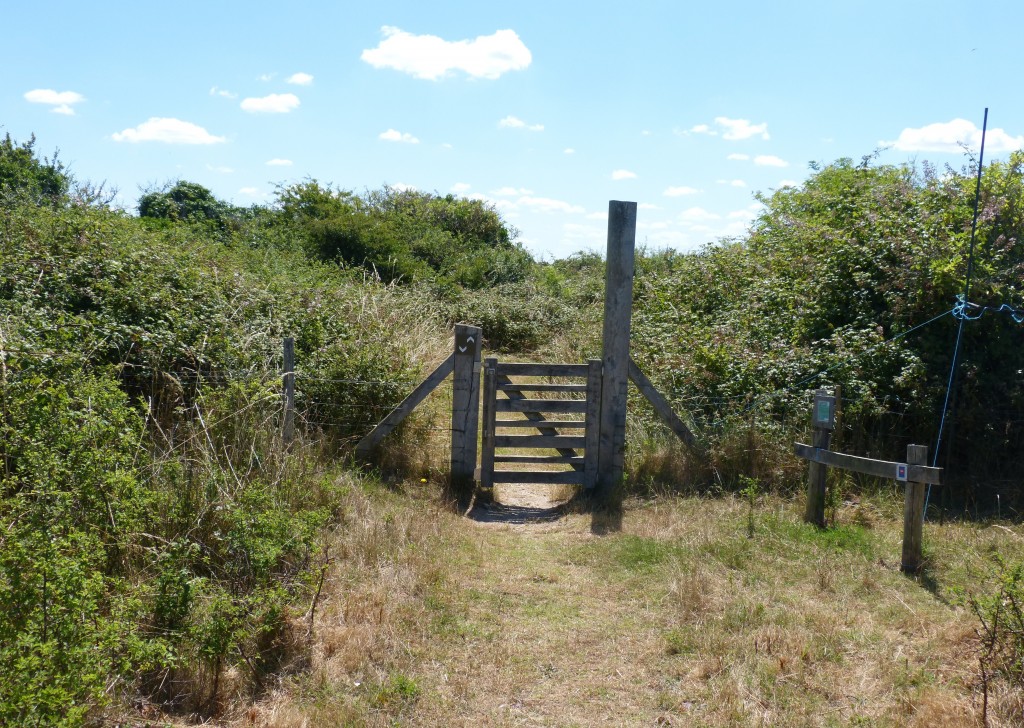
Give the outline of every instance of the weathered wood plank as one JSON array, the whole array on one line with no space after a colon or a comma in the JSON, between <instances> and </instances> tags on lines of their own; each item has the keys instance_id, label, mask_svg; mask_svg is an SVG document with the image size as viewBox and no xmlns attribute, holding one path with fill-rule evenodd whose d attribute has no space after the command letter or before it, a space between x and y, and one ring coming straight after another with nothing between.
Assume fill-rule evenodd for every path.
<instances>
[{"instance_id":1,"label":"weathered wood plank","mask_svg":"<svg viewBox=\"0 0 1024 728\"><path fill-rule=\"evenodd\" d=\"M388 434L392 431L453 371L455 357L453 353L443 362L367 435L357 444L356 454L363 457L368 453Z\"/></svg>"},{"instance_id":2,"label":"weathered wood plank","mask_svg":"<svg viewBox=\"0 0 1024 728\"><path fill-rule=\"evenodd\" d=\"M562 364L499 362L497 369L498 375L507 375L553 377L561 377L566 378L587 376L587 366L582 364Z\"/></svg>"},{"instance_id":3,"label":"weathered wood plank","mask_svg":"<svg viewBox=\"0 0 1024 728\"><path fill-rule=\"evenodd\" d=\"M470 500L477 459L477 447L480 415L479 406L480 377L478 367L482 342L482 330L477 327L459 324L455 328L455 341L452 400L451 455L450 479L453 492L457 494L461 505Z\"/></svg>"},{"instance_id":4,"label":"weathered wood plank","mask_svg":"<svg viewBox=\"0 0 1024 728\"><path fill-rule=\"evenodd\" d=\"M586 421L582 419L578 420L539 420L522 419L520 420L495 420L495 428L524 428L528 427L542 429L583 429L586 425Z\"/></svg>"},{"instance_id":5,"label":"weathered wood plank","mask_svg":"<svg viewBox=\"0 0 1024 728\"><path fill-rule=\"evenodd\" d=\"M581 464L585 461L583 457L551 456L511 455L494 455L494 462L536 464Z\"/></svg>"},{"instance_id":6,"label":"weathered wood plank","mask_svg":"<svg viewBox=\"0 0 1024 728\"><path fill-rule=\"evenodd\" d=\"M826 527L825 509L827 494L827 469L825 465L813 459L808 470L808 481L805 508L804 521L822 528ZM828 452L831 439L831 431L826 429L813 429L813 435L816 452Z\"/></svg>"},{"instance_id":7,"label":"weathered wood plank","mask_svg":"<svg viewBox=\"0 0 1024 728\"><path fill-rule=\"evenodd\" d=\"M560 384L538 383L529 383L516 382L497 386L499 390L513 390L525 392L527 391L569 393L587 392L587 384Z\"/></svg>"},{"instance_id":8,"label":"weathered wood plank","mask_svg":"<svg viewBox=\"0 0 1024 728\"><path fill-rule=\"evenodd\" d=\"M545 448L560 449L583 448L585 444L585 437L579 436L517 435L495 435L495 448Z\"/></svg>"},{"instance_id":9,"label":"weathered wood plank","mask_svg":"<svg viewBox=\"0 0 1024 728\"><path fill-rule=\"evenodd\" d=\"M496 423L494 403L496 395L497 381L496 369L497 359L489 356L484 362L483 397L483 428L481 444L482 449L481 453L480 480L481 487L488 488L493 485L493 474L495 458L495 447Z\"/></svg>"},{"instance_id":10,"label":"weathered wood plank","mask_svg":"<svg viewBox=\"0 0 1024 728\"><path fill-rule=\"evenodd\" d=\"M697 440L683 421L676 415L667 399L657 390L649 379L640 369L634 360L630 357L628 369L628 376L640 392L651 404L656 412L675 434L692 450L696 450L698 446Z\"/></svg>"},{"instance_id":11,"label":"weathered wood plank","mask_svg":"<svg viewBox=\"0 0 1024 728\"><path fill-rule=\"evenodd\" d=\"M585 431L584 474L583 487L587 490L593 489L597 482L599 463L601 412L602 360L598 359L592 359L588 361L587 400L587 409L585 415Z\"/></svg>"},{"instance_id":12,"label":"weathered wood plank","mask_svg":"<svg viewBox=\"0 0 1024 728\"><path fill-rule=\"evenodd\" d=\"M605 297L603 331L601 415L597 490L600 498L605 499L611 496L622 482L624 471L625 439L628 387L628 370L633 288L637 203L613 200L609 202L605 284Z\"/></svg>"},{"instance_id":13,"label":"weathered wood plank","mask_svg":"<svg viewBox=\"0 0 1024 728\"><path fill-rule=\"evenodd\" d=\"M575 400L553 399L549 400L519 399L496 399L495 404L495 411L500 413L519 412L581 413L585 413L587 404L585 400Z\"/></svg>"},{"instance_id":14,"label":"weathered wood plank","mask_svg":"<svg viewBox=\"0 0 1024 728\"><path fill-rule=\"evenodd\" d=\"M584 474L580 471L567 470L563 471L494 471L494 483L523 483L546 484L582 484Z\"/></svg>"},{"instance_id":15,"label":"weathered wood plank","mask_svg":"<svg viewBox=\"0 0 1024 728\"><path fill-rule=\"evenodd\" d=\"M799 457L831 467L835 467L882 478L897 479L897 469L902 463L878 460L838 453L795 442L794 453ZM942 469L907 463L907 481L938 485L942 483Z\"/></svg>"},{"instance_id":16,"label":"weathered wood plank","mask_svg":"<svg viewBox=\"0 0 1024 728\"><path fill-rule=\"evenodd\" d=\"M901 569L904 573L913 574L920 572L923 562L923 526L925 493L926 487L924 482L912 482L908 480L905 491L904 518L904 530L901 559ZM907 464L921 468L927 463L927 446L907 445Z\"/></svg>"}]
</instances>

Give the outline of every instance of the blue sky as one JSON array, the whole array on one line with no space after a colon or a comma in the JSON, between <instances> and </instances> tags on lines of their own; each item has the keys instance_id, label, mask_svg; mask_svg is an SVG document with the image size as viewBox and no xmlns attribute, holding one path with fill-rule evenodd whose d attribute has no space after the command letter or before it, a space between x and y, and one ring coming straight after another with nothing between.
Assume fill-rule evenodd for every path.
<instances>
[{"instance_id":1,"label":"blue sky","mask_svg":"<svg viewBox=\"0 0 1024 728\"><path fill-rule=\"evenodd\" d=\"M5 6L0 61L0 129L21 142L34 133L43 154L57 150L79 179L116 186L122 205L133 210L140 192L180 178L195 181L235 204L272 203L275 186L311 177L356 192L389 184L491 200L533 253L548 258L604 248L608 199L638 201L638 242L684 250L743 232L758 207L753 195L806 179L809 163L862 157L884 146L880 162L925 161L962 166L961 141L977 147L984 107L990 107L987 161L1024 145L1024 96L1020 93L1023 58L1013 39L1024 23L1024 3L901 0L830 2L556 2L263 2L89 3L39 1Z\"/></svg>"}]
</instances>

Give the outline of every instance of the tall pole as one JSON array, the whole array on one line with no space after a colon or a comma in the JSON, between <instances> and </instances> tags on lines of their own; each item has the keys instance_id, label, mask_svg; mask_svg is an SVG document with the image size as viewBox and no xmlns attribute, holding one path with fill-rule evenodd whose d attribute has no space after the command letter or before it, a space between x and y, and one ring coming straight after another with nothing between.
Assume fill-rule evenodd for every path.
<instances>
[{"instance_id":1,"label":"tall pole","mask_svg":"<svg viewBox=\"0 0 1024 728\"><path fill-rule=\"evenodd\" d=\"M633 288L637 202L609 201L602 364L603 368L602 378L598 470L596 491L598 498L608 500L623 481L630 336Z\"/></svg>"}]
</instances>

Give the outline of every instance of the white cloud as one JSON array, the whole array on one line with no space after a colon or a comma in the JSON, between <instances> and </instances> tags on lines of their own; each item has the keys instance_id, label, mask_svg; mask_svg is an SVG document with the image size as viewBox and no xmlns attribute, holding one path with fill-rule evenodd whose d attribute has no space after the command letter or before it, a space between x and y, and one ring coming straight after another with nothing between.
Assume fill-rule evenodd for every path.
<instances>
[{"instance_id":1,"label":"white cloud","mask_svg":"<svg viewBox=\"0 0 1024 728\"><path fill-rule=\"evenodd\" d=\"M499 128L524 128L531 131L541 131L545 128L543 124L528 124L524 121L514 116L510 115L500 120L498 123Z\"/></svg>"},{"instance_id":2,"label":"white cloud","mask_svg":"<svg viewBox=\"0 0 1024 728\"><path fill-rule=\"evenodd\" d=\"M772 155L758 155L753 158L754 164L760 166L783 167L787 167L789 163L776 156Z\"/></svg>"},{"instance_id":3,"label":"white cloud","mask_svg":"<svg viewBox=\"0 0 1024 728\"><path fill-rule=\"evenodd\" d=\"M265 196L258 188L252 187L244 187L238 190L238 194L249 197L261 197Z\"/></svg>"},{"instance_id":4,"label":"white cloud","mask_svg":"<svg viewBox=\"0 0 1024 728\"><path fill-rule=\"evenodd\" d=\"M391 189L400 192L412 191L416 191L418 188L413 185L406 184L401 182L394 183L396 184L386 185Z\"/></svg>"},{"instance_id":5,"label":"white cloud","mask_svg":"<svg viewBox=\"0 0 1024 728\"><path fill-rule=\"evenodd\" d=\"M452 185L451 192L458 194L461 194L467 192L471 189L471 184L459 182Z\"/></svg>"},{"instance_id":6,"label":"white cloud","mask_svg":"<svg viewBox=\"0 0 1024 728\"><path fill-rule=\"evenodd\" d=\"M687 186L670 186L663 193L664 196L673 197L687 196L688 195L697 194L701 192L701 190Z\"/></svg>"},{"instance_id":7,"label":"white cloud","mask_svg":"<svg viewBox=\"0 0 1024 728\"><path fill-rule=\"evenodd\" d=\"M641 131L641 135L644 136L651 136L652 132L646 129Z\"/></svg>"},{"instance_id":8,"label":"white cloud","mask_svg":"<svg viewBox=\"0 0 1024 728\"><path fill-rule=\"evenodd\" d=\"M976 150L980 148L981 132L971 121L958 118L949 122L930 124L920 128L905 128L895 141L880 141L881 145L891 146L900 151L923 151L956 153L962 151L962 145L966 145L969 149ZM987 149L993 152L1015 151L1024 147L1024 136L1011 136L1002 129L988 129L985 140Z\"/></svg>"},{"instance_id":9,"label":"white cloud","mask_svg":"<svg viewBox=\"0 0 1024 728\"><path fill-rule=\"evenodd\" d=\"M587 225L576 223L565 223L563 226L563 233L564 237L570 240L577 240L586 239L600 241L606 235L606 231L602 228L591 225Z\"/></svg>"},{"instance_id":10,"label":"white cloud","mask_svg":"<svg viewBox=\"0 0 1024 728\"><path fill-rule=\"evenodd\" d=\"M378 138L382 140L396 142L415 144L419 144L419 139L407 132L400 132L394 129L390 128L386 131L381 133Z\"/></svg>"},{"instance_id":11,"label":"white cloud","mask_svg":"<svg viewBox=\"0 0 1024 728\"><path fill-rule=\"evenodd\" d=\"M608 220L608 212L594 212L586 215L586 219L599 220Z\"/></svg>"},{"instance_id":12,"label":"white cloud","mask_svg":"<svg viewBox=\"0 0 1024 728\"><path fill-rule=\"evenodd\" d=\"M286 83L295 85L308 86L312 84L314 79L313 75L301 72L297 72L286 79Z\"/></svg>"},{"instance_id":13,"label":"white cloud","mask_svg":"<svg viewBox=\"0 0 1024 728\"><path fill-rule=\"evenodd\" d=\"M215 166L207 164L207 170L215 172L222 174L230 174L234 172L232 168L225 166Z\"/></svg>"},{"instance_id":14,"label":"white cloud","mask_svg":"<svg viewBox=\"0 0 1024 728\"><path fill-rule=\"evenodd\" d=\"M654 204L650 203L638 203L638 209L647 210L657 210L662 208Z\"/></svg>"},{"instance_id":15,"label":"white cloud","mask_svg":"<svg viewBox=\"0 0 1024 728\"><path fill-rule=\"evenodd\" d=\"M633 179L637 178L637 174L631 171L623 169L614 170L611 174L611 178L614 180L620 180Z\"/></svg>"},{"instance_id":16,"label":"white cloud","mask_svg":"<svg viewBox=\"0 0 1024 728\"><path fill-rule=\"evenodd\" d=\"M750 155L741 153L732 153L726 156L728 160L741 161L747 161L751 159Z\"/></svg>"},{"instance_id":17,"label":"white cloud","mask_svg":"<svg viewBox=\"0 0 1024 728\"><path fill-rule=\"evenodd\" d=\"M516 202L516 204L525 207L541 212L557 212L572 213L576 214L585 212L583 207L563 201L549 198L528 196L522 196Z\"/></svg>"},{"instance_id":18,"label":"white cloud","mask_svg":"<svg viewBox=\"0 0 1024 728\"><path fill-rule=\"evenodd\" d=\"M217 96L230 99L234 99L237 98L238 94L214 86L209 90L209 95L213 96Z\"/></svg>"},{"instance_id":19,"label":"white cloud","mask_svg":"<svg viewBox=\"0 0 1024 728\"><path fill-rule=\"evenodd\" d=\"M281 167L292 166L293 164L292 160L280 158L269 159L265 164L268 166L279 166Z\"/></svg>"},{"instance_id":20,"label":"white cloud","mask_svg":"<svg viewBox=\"0 0 1024 728\"><path fill-rule=\"evenodd\" d=\"M711 135L712 136L716 136L719 132L712 130L710 126L706 124L699 124L694 126L686 133L703 134Z\"/></svg>"},{"instance_id":21,"label":"white cloud","mask_svg":"<svg viewBox=\"0 0 1024 728\"><path fill-rule=\"evenodd\" d=\"M193 123L173 118L152 117L134 128L129 128L112 135L113 141L135 143L153 141L174 144L207 145L226 142L226 138L210 134L203 128Z\"/></svg>"},{"instance_id":22,"label":"white cloud","mask_svg":"<svg viewBox=\"0 0 1024 728\"><path fill-rule=\"evenodd\" d=\"M733 186L734 187L747 187L746 181L739 179L728 180L724 179L717 180L717 184Z\"/></svg>"},{"instance_id":23,"label":"white cloud","mask_svg":"<svg viewBox=\"0 0 1024 728\"><path fill-rule=\"evenodd\" d=\"M257 79L264 82L269 82L274 78L275 74L271 73L267 73L265 74L261 74Z\"/></svg>"},{"instance_id":24,"label":"white cloud","mask_svg":"<svg viewBox=\"0 0 1024 728\"><path fill-rule=\"evenodd\" d=\"M767 129L767 123L752 125L749 120L743 119L731 119L727 117L721 116L714 119L715 123L724 129L723 139L730 140L741 140L750 138L759 135L762 139L766 140L770 138Z\"/></svg>"},{"instance_id":25,"label":"white cloud","mask_svg":"<svg viewBox=\"0 0 1024 728\"><path fill-rule=\"evenodd\" d=\"M517 188L509 186L505 186L491 192L491 194L499 197L522 196L527 196L532 194L532 190L524 188Z\"/></svg>"},{"instance_id":26,"label":"white cloud","mask_svg":"<svg viewBox=\"0 0 1024 728\"><path fill-rule=\"evenodd\" d=\"M732 211L726 216L730 219L739 220L752 220L762 211L763 207L760 203L754 203L746 208L739 210Z\"/></svg>"},{"instance_id":27,"label":"white cloud","mask_svg":"<svg viewBox=\"0 0 1024 728\"><path fill-rule=\"evenodd\" d=\"M576 150L575 149L570 147L563 150L563 154L569 155L574 154Z\"/></svg>"},{"instance_id":28,"label":"white cloud","mask_svg":"<svg viewBox=\"0 0 1024 728\"><path fill-rule=\"evenodd\" d=\"M392 26L383 26L381 32L384 37L376 48L363 50L361 59L376 68L391 68L422 79L437 80L459 70L474 78L495 79L509 71L526 69L532 61L532 54L514 31L506 29L487 36L479 36L472 40L447 41L435 35L415 35Z\"/></svg>"},{"instance_id":29,"label":"white cloud","mask_svg":"<svg viewBox=\"0 0 1024 728\"><path fill-rule=\"evenodd\" d=\"M446 142L441 144L442 149L452 149L454 148L452 144Z\"/></svg>"},{"instance_id":30,"label":"white cloud","mask_svg":"<svg viewBox=\"0 0 1024 728\"><path fill-rule=\"evenodd\" d=\"M288 93L286 94L273 94L263 97L252 97L244 99L241 103L241 108L246 111L252 113L287 113L300 106L300 100L294 94Z\"/></svg>"},{"instance_id":31,"label":"white cloud","mask_svg":"<svg viewBox=\"0 0 1024 728\"><path fill-rule=\"evenodd\" d=\"M719 215L708 211L700 207L691 207L679 214L678 219L684 223L694 223L703 222L720 219Z\"/></svg>"},{"instance_id":32,"label":"white cloud","mask_svg":"<svg viewBox=\"0 0 1024 728\"><path fill-rule=\"evenodd\" d=\"M84 101L85 97L80 93L69 91L60 92L50 89L35 89L25 93L24 98L31 103L43 104L52 106L51 112L67 115L75 115L73 105Z\"/></svg>"}]
</instances>

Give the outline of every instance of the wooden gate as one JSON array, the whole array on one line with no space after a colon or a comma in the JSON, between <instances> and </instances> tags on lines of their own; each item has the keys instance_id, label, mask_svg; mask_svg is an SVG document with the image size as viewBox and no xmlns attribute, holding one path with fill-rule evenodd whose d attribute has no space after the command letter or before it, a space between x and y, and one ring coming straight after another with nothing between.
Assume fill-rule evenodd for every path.
<instances>
[{"instance_id":1,"label":"wooden gate","mask_svg":"<svg viewBox=\"0 0 1024 728\"><path fill-rule=\"evenodd\" d=\"M602 374L602 361L595 359L583 364L501 363L492 357L484 361L482 454L479 479L482 487L490 487L497 483L577 484L587 489L593 488L597 480ZM495 463L519 464L549 467L532 469L496 470ZM518 452L524 449L554 450L558 455L541 454L529 455ZM497 450L512 451L498 455ZM560 465L570 468L552 469Z\"/></svg>"}]
</instances>

